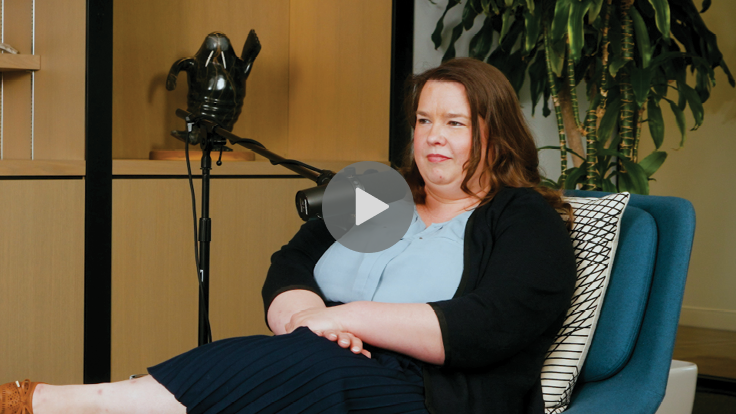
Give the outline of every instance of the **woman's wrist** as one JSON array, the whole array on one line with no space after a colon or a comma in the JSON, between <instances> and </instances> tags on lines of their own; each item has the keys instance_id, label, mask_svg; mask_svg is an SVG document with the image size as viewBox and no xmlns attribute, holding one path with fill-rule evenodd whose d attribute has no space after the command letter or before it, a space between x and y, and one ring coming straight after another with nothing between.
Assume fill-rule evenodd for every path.
<instances>
[{"instance_id":1,"label":"woman's wrist","mask_svg":"<svg viewBox=\"0 0 736 414\"><path fill-rule=\"evenodd\" d=\"M360 332L364 331L366 322L370 317L370 312L369 308L371 304L375 304L374 302L362 301L355 301L336 307L340 313L338 316L340 323L345 331L360 337Z\"/></svg>"},{"instance_id":2,"label":"woman's wrist","mask_svg":"<svg viewBox=\"0 0 736 414\"><path fill-rule=\"evenodd\" d=\"M306 309L315 308L323 308L326 306L320 297L313 292L306 290L290 290L280 294L272 301L267 314L267 320L269 327L277 336L286 333L285 325L290 321L293 315Z\"/></svg>"}]
</instances>

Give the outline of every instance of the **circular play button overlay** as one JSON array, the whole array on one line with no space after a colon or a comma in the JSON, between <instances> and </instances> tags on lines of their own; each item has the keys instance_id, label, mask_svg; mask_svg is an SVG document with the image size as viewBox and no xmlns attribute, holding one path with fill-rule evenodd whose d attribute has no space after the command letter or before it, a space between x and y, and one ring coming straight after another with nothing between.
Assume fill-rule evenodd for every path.
<instances>
[{"instance_id":1,"label":"circular play button overlay","mask_svg":"<svg viewBox=\"0 0 736 414\"><path fill-rule=\"evenodd\" d=\"M358 252L371 253L382 251L392 246L403 237L411 224L414 210L413 198L408 185L402 176L392 168L382 163L366 161L352 164L339 171L331 180L325 189L322 204L323 218L329 231L336 240L345 247Z\"/></svg>"}]
</instances>

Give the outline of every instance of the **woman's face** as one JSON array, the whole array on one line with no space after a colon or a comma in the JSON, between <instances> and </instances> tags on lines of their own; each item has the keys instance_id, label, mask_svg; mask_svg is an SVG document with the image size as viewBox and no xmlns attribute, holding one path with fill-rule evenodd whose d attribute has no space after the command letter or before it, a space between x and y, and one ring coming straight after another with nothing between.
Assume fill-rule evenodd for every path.
<instances>
[{"instance_id":1,"label":"woman's face","mask_svg":"<svg viewBox=\"0 0 736 414\"><path fill-rule=\"evenodd\" d=\"M472 146L472 135L471 112L464 86L457 82L429 80L424 86L421 92L417 109L413 145L415 162L425 182L426 189L432 191L440 190L460 194L460 186L465 176L463 167L470 157ZM475 175L479 176L485 164L486 135L484 131L482 139L482 158ZM478 180L471 180L468 187L474 191L480 190ZM479 118L479 126L485 131L485 121Z\"/></svg>"}]
</instances>

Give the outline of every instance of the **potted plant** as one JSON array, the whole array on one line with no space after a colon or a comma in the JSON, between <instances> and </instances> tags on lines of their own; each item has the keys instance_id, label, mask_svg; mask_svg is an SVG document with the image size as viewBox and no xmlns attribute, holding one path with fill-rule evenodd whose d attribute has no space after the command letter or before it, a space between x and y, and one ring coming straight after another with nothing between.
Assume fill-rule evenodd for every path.
<instances>
[{"instance_id":1,"label":"potted plant","mask_svg":"<svg viewBox=\"0 0 736 414\"><path fill-rule=\"evenodd\" d=\"M704 0L700 12L691 0L465 0L461 22L451 30L451 39L442 60L456 56L455 43L462 33L470 29L479 15L484 16L482 27L470 41L468 55L488 62L504 72L517 92L523 88L527 72L532 102L532 113L543 96L543 116L553 113L548 104L551 98L558 126L560 146L539 148L560 150L561 174L558 181L545 179L544 184L555 188L618 191L649 194L648 182L667 157L667 153L661 150L665 128L661 107L673 111L681 136L680 147L684 145L687 129L684 111L689 107L694 119L693 131L703 123L703 105L715 83L714 69L721 67L733 88L735 82L719 51L715 35L706 27L700 15L710 7L711 0ZM441 45L446 11L461 4L461 0L450 0L431 37L436 49ZM656 150L650 154L639 156L639 144L644 123L648 128ZM585 99L579 100L577 92L580 82L585 84Z\"/></svg>"}]
</instances>

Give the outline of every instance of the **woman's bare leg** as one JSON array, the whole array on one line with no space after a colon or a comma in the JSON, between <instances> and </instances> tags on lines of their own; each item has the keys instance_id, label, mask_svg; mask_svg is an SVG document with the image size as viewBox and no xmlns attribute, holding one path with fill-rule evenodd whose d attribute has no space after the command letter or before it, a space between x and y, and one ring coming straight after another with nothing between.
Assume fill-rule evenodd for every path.
<instances>
[{"instance_id":1,"label":"woman's bare leg","mask_svg":"<svg viewBox=\"0 0 736 414\"><path fill-rule=\"evenodd\" d=\"M35 389L32 402L34 414L97 414L102 413L117 414L186 414L186 409L167 389L149 375L138 379L111 383L84 385L74 385L56 386L40 384Z\"/></svg>"}]
</instances>

